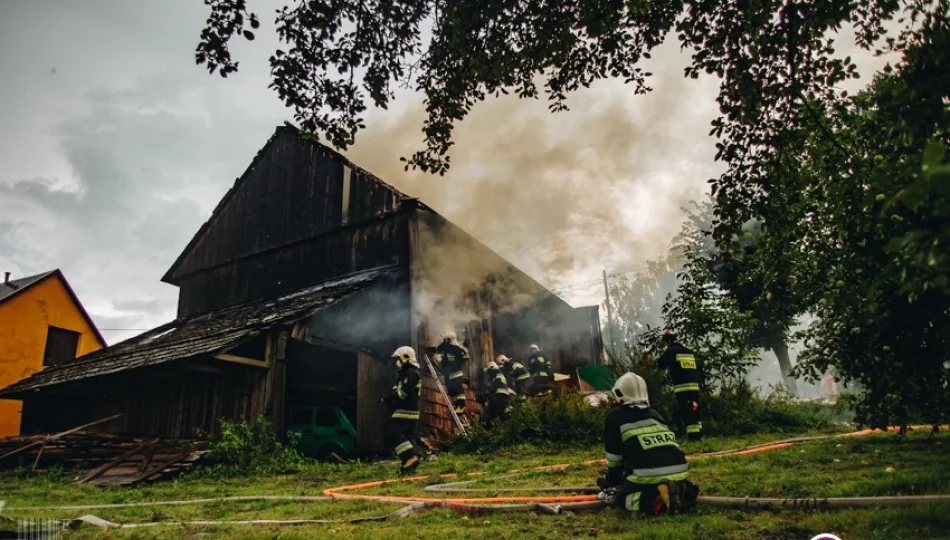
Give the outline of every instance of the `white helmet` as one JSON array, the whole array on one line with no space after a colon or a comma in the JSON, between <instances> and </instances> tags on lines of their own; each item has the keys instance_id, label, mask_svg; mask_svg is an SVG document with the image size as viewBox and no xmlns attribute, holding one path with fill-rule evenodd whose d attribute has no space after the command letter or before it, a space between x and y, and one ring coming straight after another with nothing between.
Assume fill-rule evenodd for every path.
<instances>
[{"instance_id":1,"label":"white helmet","mask_svg":"<svg viewBox=\"0 0 950 540\"><path fill-rule=\"evenodd\" d=\"M496 357L496 362L501 365L502 365L510 361L510 359L506 356L502 354Z\"/></svg>"},{"instance_id":2,"label":"white helmet","mask_svg":"<svg viewBox=\"0 0 950 540\"><path fill-rule=\"evenodd\" d=\"M418 363L416 358L416 354L413 348L409 346L401 346L395 350L392 356L397 362L397 367L402 367L406 364L411 364L418 367Z\"/></svg>"},{"instance_id":3,"label":"white helmet","mask_svg":"<svg viewBox=\"0 0 950 540\"><path fill-rule=\"evenodd\" d=\"M499 369L499 366L494 361L490 361L487 366L487 369L490 370L495 370Z\"/></svg>"},{"instance_id":4,"label":"white helmet","mask_svg":"<svg viewBox=\"0 0 950 540\"><path fill-rule=\"evenodd\" d=\"M532 344L531 346L530 344L529 350L532 352L537 352L541 349L536 344Z\"/></svg>"},{"instance_id":5,"label":"white helmet","mask_svg":"<svg viewBox=\"0 0 950 540\"><path fill-rule=\"evenodd\" d=\"M626 405L630 405L636 408L643 409L649 407L649 399L647 386L645 380L641 377L631 372L628 372L619 377L615 383L612 390L616 399Z\"/></svg>"},{"instance_id":6,"label":"white helmet","mask_svg":"<svg viewBox=\"0 0 950 540\"><path fill-rule=\"evenodd\" d=\"M446 340L453 344L457 342L457 335L454 331L448 330L442 334L443 340Z\"/></svg>"}]
</instances>

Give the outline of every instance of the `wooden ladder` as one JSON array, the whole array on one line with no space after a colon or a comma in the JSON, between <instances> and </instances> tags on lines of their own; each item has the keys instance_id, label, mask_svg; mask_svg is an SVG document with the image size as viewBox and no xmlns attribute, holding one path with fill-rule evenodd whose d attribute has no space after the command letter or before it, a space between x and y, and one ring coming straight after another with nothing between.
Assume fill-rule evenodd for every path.
<instances>
[{"instance_id":1,"label":"wooden ladder","mask_svg":"<svg viewBox=\"0 0 950 540\"><path fill-rule=\"evenodd\" d=\"M467 437L467 432L470 427L467 417L462 416L460 417L455 411L453 403L448 394L448 393L439 373L435 369L433 363L426 353L424 357L430 373L435 380L439 390L443 397L453 419L463 437Z\"/></svg>"}]
</instances>

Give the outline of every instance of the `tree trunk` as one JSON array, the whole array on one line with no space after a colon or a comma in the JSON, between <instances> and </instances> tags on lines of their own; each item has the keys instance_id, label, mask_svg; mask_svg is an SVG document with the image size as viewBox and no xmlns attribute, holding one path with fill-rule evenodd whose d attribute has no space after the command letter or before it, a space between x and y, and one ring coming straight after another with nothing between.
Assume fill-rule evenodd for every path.
<instances>
[{"instance_id":1,"label":"tree trunk","mask_svg":"<svg viewBox=\"0 0 950 540\"><path fill-rule=\"evenodd\" d=\"M780 337L773 341L772 349L778 360L785 385L791 394L798 396L797 382L790 374L792 368L787 343L784 338Z\"/></svg>"}]
</instances>

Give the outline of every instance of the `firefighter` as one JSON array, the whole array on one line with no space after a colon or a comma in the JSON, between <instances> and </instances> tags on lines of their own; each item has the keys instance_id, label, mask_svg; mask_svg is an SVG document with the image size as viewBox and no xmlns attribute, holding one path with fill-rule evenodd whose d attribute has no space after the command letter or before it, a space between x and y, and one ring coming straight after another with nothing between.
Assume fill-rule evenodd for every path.
<instances>
[{"instance_id":1,"label":"firefighter","mask_svg":"<svg viewBox=\"0 0 950 540\"><path fill-rule=\"evenodd\" d=\"M391 415L388 425L388 437L390 445L401 462L401 471L410 472L418 466L420 460L416 449L412 442L420 415L419 410L419 399L421 388L421 381L419 373L419 366L414 349L408 346L401 346L392 355L399 371L397 381L389 396L381 400L394 410Z\"/></svg>"},{"instance_id":2,"label":"firefighter","mask_svg":"<svg viewBox=\"0 0 950 540\"><path fill-rule=\"evenodd\" d=\"M527 370L520 362L514 361L502 354L497 357L496 361L500 367L506 378L508 385L518 400L523 400L525 396L528 384L531 378L531 374Z\"/></svg>"},{"instance_id":3,"label":"firefighter","mask_svg":"<svg viewBox=\"0 0 950 540\"><path fill-rule=\"evenodd\" d=\"M444 333L442 343L436 347L426 347L427 352L439 354L441 358L441 364L447 390L452 400L456 414L465 413L466 401L465 388L463 382L464 371L463 366L469 359L469 355L466 349L458 342L455 332L449 331Z\"/></svg>"},{"instance_id":4,"label":"firefighter","mask_svg":"<svg viewBox=\"0 0 950 540\"><path fill-rule=\"evenodd\" d=\"M696 357L693 351L679 343L674 332L670 330L665 330L662 337L665 350L658 360L658 366L669 371L674 387L676 406L674 417L680 436L685 431L688 440L700 440L702 436L702 425L700 415L699 394L702 381L702 366Z\"/></svg>"},{"instance_id":5,"label":"firefighter","mask_svg":"<svg viewBox=\"0 0 950 540\"><path fill-rule=\"evenodd\" d=\"M598 498L609 502L613 506L643 515L655 515L685 511L694 506L699 488L687 480L688 466L684 452L677 445L675 436L661 415L650 407L646 383L640 376L629 372L618 378L612 390L616 403L606 416L604 441L607 463L606 475L596 481L603 491Z\"/></svg>"},{"instance_id":6,"label":"firefighter","mask_svg":"<svg viewBox=\"0 0 950 540\"><path fill-rule=\"evenodd\" d=\"M511 410L510 399L510 390L505 376L502 370L496 362L490 362L485 369L485 379L488 390L487 400L488 408L488 413L487 418L489 422L499 419L504 419Z\"/></svg>"},{"instance_id":7,"label":"firefighter","mask_svg":"<svg viewBox=\"0 0 950 540\"><path fill-rule=\"evenodd\" d=\"M529 349L530 353L528 364L528 369L532 378L532 395L548 395L552 392L551 388L553 380L553 370L550 362L536 344L532 344Z\"/></svg>"}]
</instances>

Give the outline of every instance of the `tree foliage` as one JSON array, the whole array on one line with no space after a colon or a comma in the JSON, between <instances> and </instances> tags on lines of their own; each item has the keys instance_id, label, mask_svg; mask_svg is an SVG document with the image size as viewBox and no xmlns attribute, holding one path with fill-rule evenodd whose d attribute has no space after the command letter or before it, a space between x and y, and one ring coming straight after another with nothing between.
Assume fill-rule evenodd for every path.
<instances>
[{"instance_id":1,"label":"tree foliage","mask_svg":"<svg viewBox=\"0 0 950 540\"><path fill-rule=\"evenodd\" d=\"M722 81L718 100L723 116L714 123L713 132L722 140L718 154L731 168L718 183L727 195L762 180L747 164L776 146L774 138L803 121L796 106L806 95L835 100L835 84L854 75L854 63L834 57L834 33L844 25L856 27L859 44L870 48L882 35L886 24L903 9L913 15L936 12L944 2L877 0L810 2L799 0L751 2L740 0L713 2L674 0L411 0L290 0L276 15L277 34L283 45L270 58L273 87L303 128L325 135L333 145L346 149L354 140L368 103L386 108L400 83L425 95L424 148L410 157L408 164L442 174L449 167L453 128L485 97L511 92L527 99L545 94L553 111L565 110L567 95L600 79L619 78L630 84L635 93L649 92L649 75L639 64L667 39L674 36L693 58L684 75L695 78L703 72L717 75ZM227 45L237 35L251 40L259 22L244 0L205 0L211 11L196 52L196 62L225 77L239 68ZM741 213L737 207L728 209L729 218Z\"/></svg>"},{"instance_id":2,"label":"tree foliage","mask_svg":"<svg viewBox=\"0 0 950 540\"><path fill-rule=\"evenodd\" d=\"M763 0L603 0L288 0L289 5L277 11L276 26L282 45L270 58L272 86L302 126L344 149L353 143L368 105L387 107L400 83L424 94L423 148L407 158L407 165L440 174L449 168L453 129L480 100L509 91L530 100L545 94L553 111L565 110L568 94L603 78L622 78L636 94L649 91L649 75L640 65L658 45L674 36L692 57L684 75L715 74L721 81L711 134L718 139L716 157L727 170L710 184L715 203L713 238L723 253L731 254L751 219L763 228L728 280L714 275L701 250L689 252L679 297L663 311L668 323L692 338L694 347L724 356L710 364L728 378L749 344L767 333L785 332L790 315L807 309L819 318L808 331L803 370L814 376L830 366L866 389L858 412L869 423L906 422L914 415L936 422L947 408L950 271L950 208L947 167L950 42L947 29L950 0ZM196 62L225 77L239 68L228 47L235 35L252 40L259 21L243 0L205 0L211 11L196 52ZM857 75L855 63L834 53L837 31L852 27L859 47L903 55L897 68L878 77L868 91L850 98L839 84Z\"/></svg>"},{"instance_id":3,"label":"tree foliage","mask_svg":"<svg viewBox=\"0 0 950 540\"><path fill-rule=\"evenodd\" d=\"M876 77L870 88L834 110L813 105L820 127L805 129L787 146L798 158L775 170L776 182L783 191L801 194L795 201L782 201L773 208L795 217L795 224L773 233L792 240L785 248L805 255L804 280L816 321L803 335L807 345L800 358L803 369L815 378L830 367L863 388L857 410L861 421L878 426L921 420L936 423L947 417L950 350L950 291L948 287L950 204L950 173L946 152L950 127L950 32L945 18L924 19L913 35L905 35L905 53L898 66Z\"/></svg>"}]
</instances>

